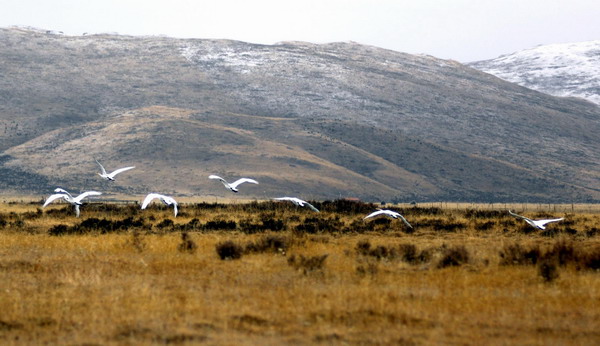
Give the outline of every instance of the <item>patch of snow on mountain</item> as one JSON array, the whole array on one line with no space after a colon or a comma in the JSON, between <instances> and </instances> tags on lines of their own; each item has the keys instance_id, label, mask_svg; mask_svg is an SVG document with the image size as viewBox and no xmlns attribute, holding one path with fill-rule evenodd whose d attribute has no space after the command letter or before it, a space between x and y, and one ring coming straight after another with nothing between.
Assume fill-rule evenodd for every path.
<instances>
[{"instance_id":1,"label":"patch of snow on mountain","mask_svg":"<svg viewBox=\"0 0 600 346\"><path fill-rule=\"evenodd\" d=\"M504 79L524 86L533 89L557 96L571 96L584 98L600 105L600 39L599 41L545 45L503 56L490 60L471 63L470 66Z\"/></svg>"},{"instance_id":2,"label":"patch of snow on mountain","mask_svg":"<svg viewBox=\"0 0 600 346\"><path fill-rule=\"evenodd\" d=\"M245 49L240 49L236 47L231 47L224 49L221 47L215 48L209 45L189 45L180 48L180 52L187 60L196 64L204 64L221 66L233 68L241 73L249 73L252 68L264 64L265 58L262 51L256 51Z\"/></svg>"}]
</instances>

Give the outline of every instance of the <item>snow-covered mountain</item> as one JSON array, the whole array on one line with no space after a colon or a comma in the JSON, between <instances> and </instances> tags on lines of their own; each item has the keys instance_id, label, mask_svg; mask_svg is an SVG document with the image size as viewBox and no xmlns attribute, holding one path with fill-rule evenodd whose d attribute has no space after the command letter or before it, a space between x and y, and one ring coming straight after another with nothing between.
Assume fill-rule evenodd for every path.
<instances>
[{"instance_id":1,"label":"snow-covered mountain","mask_svg":"<svg viewBox=\"0 0 600 346\"><path fill-rule=\"evenodd\" d=\"M556 96L569 96L583 98L600 105L600 40L584 42L544 45L489 60L474 62L467 65L506 80L536 90Z\"/></svg>"}]
</instances>

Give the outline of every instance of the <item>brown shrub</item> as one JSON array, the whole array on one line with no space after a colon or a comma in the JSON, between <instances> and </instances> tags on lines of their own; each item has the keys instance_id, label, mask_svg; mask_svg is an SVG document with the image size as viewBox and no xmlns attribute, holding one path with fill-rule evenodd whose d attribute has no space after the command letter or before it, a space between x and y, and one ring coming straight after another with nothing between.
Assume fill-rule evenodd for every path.
<instances>
[{"instance_id":1,"label":"brown shrub","mask_svg":"<svg viewBox=\"0 0 600 346\"><path fill-rule=\"evenodd\" d=\"M493 227L497 224L493 221L486 221L488 222L479 223L479 222L475 224L474 228L479 231L487 231L494 228Z\"/></svg>"},{"instance_id":2,"label":"brown shrub","mask_svg":"<svg viewBox=\"0 0 600 346\"><path fill-rule=\"evenodd\" d=\"M502 217L505 216L505 212L497 210L483 210L471 209L467 209L465 212L465 217L471 219L478 219L483 218L490 219L492 218L497 219Z\"/></svg>"},{"instance_id":3,"label":"brown shrub","mask_svg":"<svg viewBox=\"0 0 600 346\"><path fill-rule=\"evenodd\" d=\"M362 240L357 243L356 248L357 253L361 255L368 255L370 250L371 246L370 242L367 240Z\"/></svg>"},{"instance_id":4,"label":"brown shrub","mask_svg":"<svg viewBox=\"0 0 600 346\"><path fill-rule=\"evenodd\" d=\"M173 229L174 227L174 222L170 219L163 219L160 223L156 224L156 227L162 230L169 229Z\"/></svg>"},{"instance_id":5,"label":"brown shrub","mask_svg":"<svg viewBox=\"0 0 600 346\"><path fill-rule=\"evenodd\" d=\"M413 244L401 244L397 246L391 245L389 246L379 245L373 248L368 240L362 240L357 243L356 250L358 255L374 257L379 260L384 259L389 260L400 259L410 264L417 264L426 262L431 259L431 250L424 250L419 253L417 247Z\"/></svg>"},{"instance_id":6,"label":"brown shrub","mask_svg":"<svg viewBox=\"0 0 600 346\"><path fill-rule=\"evenodd\" d=\"M600 233L600 229L599 229L595 227L591 227L593 228L588 229L585 231L585 235L588 237L593 237L598 234Z\"/></svg>"},{"instance_id":7,"label":"brown shrub","mask_svg":"<svg viewBox=\"0 0 600 346\"><path fill-rule=\"evenodd\" d=\"M444 219L440 218L426 219L412 223L415 228L424 228L429 227L433 228L433 230L441 232L451 232L449 233L455 232L466 229L467 225L463 222L457 221L451 217Z\"/></svg>"},{"instance_id":8,"label":"brown shrub","mask_svg":"<svg viewBox=\"0 0 600 346\"><path fill-rule=\"evenodd\" d=\"M340 220L339 216L336 216L332 218L312 217L308 217L304 219L303 223L298 224L293 230L295 234L299 235L308 234L335 233L342 232L344 228L344 223Z\"/></svg>"},{"instance_id":9,"label":"brown shrub","mask_svg":"<svg viewBox=\"0 0 600 346\"><path fill-rule=\"evenodd\" d=\"M230 240L226 241L220 242L216 245L216 251L219 257L223 260L232 260L241 258L243 253L243 248L239 245Z\"/></svg>"},{"instance_id":10,"label":"brown shrub","mask_svg":"<svg viewBox=\"0 0 600 346\"><path fill-rule=\"evenodd\" d=\"M549 251L544 254L544 258L549 260L553 260L557 262L560 266L564 266L572 262L578 262L578 255L576 251L572 242L560 241L553 245L553 246Z\"/></svg>"},{"instance_id":11,"label":"brown shrub","mask_svg":"<svg viewBox=\"0 0 600 346\"><path fill-rule=\"evenodd\" d=\"M67 234L69 234L69 228L67 225L61 224L59 224L54 226L48 230L48 234L54 236L59 236Z\"/></svg>"},{"instance_id":12,"label":"brown shrub","mask_svg":"<svg viewBox=\"0 0 600 346\"><path fill-rule=\"evenodd\" d=\"M437 265L437 268L443 268L451 266L459 266L468 263L470 259L469 253L465 247L461 245L449 248L445 248L441 258Z\"/></svg>"},{"instance_id":13,"label":"brown shrub","mask_svg":"<svg viewBox=\"0 0 600 346\"><path fill-rule=\"evenodd\" d=\"M541 257L541 249L537 246L527 249L523 248L520 244L514 244L506 246L501 250L499 255L501 256L500 265L534 265L538 262Z\"/></svg>"},{"instance_id":14,"label":"brown shrub","mask_svg":"<svg viewBox=\"0 0 600 346\"><path fill-rule=\"evenodd\" d=\"M375 257L376 258L380 260L383 259L392 260L399 257L399 253L398 249L392 246L389 246L379 245L373 249L369 251L369 256Z\"/></svg>"},{"instance_id":15,"label":"brown shrub","mask_svg":"<svg viewBox=\"0 0 600 346\"><path fill-rule=\"evenodd\" d=\"M271 235L267 235L262 237L256 241L247 243L244 248L244 253L253 253L276 252L285 253L289 246L290 242L289 237Z\"/></svg>"},{"instance_id":16,"label":"brown shrub","mask_svg":"<svg viewBox=\"0 0 600 346\"><path fill-rule=\"evenodd\" d=\"M553 281L559 277L558 269L555 261L547 259L546 259L541 262L540 263L538 271L539 275L543 278L545 282L549 282L548 283Z\"/></svg>"},{"instance_id":17,"label":"brown shrub","mask_svg":"<svg viewBox=\"0 0 600 346\"><path fill-rule=\"evenodd\" d=\"M402 244L398 247L400 255L401 256L402 260L408 263L414 264L418 262L419 261L419 257L418 253L417 248L414 244Z\"/></svg>"},{"instance_id":18,"label":"brown shrub","mask_svg":"<svg viewBox=\"0 0 600 346\"><path fill-rule=\"evenodd\" d=\"M600 246L590 250L584 250L580 247L576 247L574 243L569 241L560 240L554 244L551 248L544 252L536 245L526 248L518 244L509 245L500 251L501 265L534 265L544 262L550 262L560 266L574 265L576 269L582 270L583 269L596 270L600 269Z\"/></svg>"},{"instance_id":19,"label":"brown shrub","mask_svg":"<svg viewBox=\"0 0 600 346\"><path fill-rule=\"evenodd\" d=\"M368 262L363 264L361 264L356 267L356 271L357 275L361 276L371 275L369 276L374 276L380 271L377 265L378 264L371 261Z\"/></svg>"},{"instance_id":20,"label":"brown shrub","mask_svg":"<svg viewBox=\"0 0 600 346\"><path fill-rule=\"evenodd\" d=\"M583 269L600 270L600 248L596 248L596 249L588 251L588 252L580 256L578 260L578 268Z\"/></svg>"},{"instance_id":21,"label":"brown shrub","mask_svg":"<svg viewBox=\"0 0 600 346\"><path fill-rule=\"evenodd\" d=\"M211 220L202 225L202 229L205 231L224 230L235 230L237 227L237 223L234 221L230 221L218 219L219 220Z\"/></svg>"}]
</instances>

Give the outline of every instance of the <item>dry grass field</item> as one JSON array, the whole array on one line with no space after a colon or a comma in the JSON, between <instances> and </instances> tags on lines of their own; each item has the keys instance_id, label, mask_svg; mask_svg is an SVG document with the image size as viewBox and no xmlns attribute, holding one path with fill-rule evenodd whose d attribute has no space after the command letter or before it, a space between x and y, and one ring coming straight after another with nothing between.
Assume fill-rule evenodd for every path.
<instances>
[{"instance_id":1,"label":"dry grass field","mask_svg":"<svg viewBox=\"0 0 600 346\"><path fill-rule=\"evenodd\" d=\"M142 212L136 204L84 204L79 220L68 205L53 205L41 211L39 203L7 203L0 205L0 344L60 344L79 345L120 344L211 344L218 345L271 344L516 344L523 345L574 344L600 344L600 210L593 206L565 206L561 209L525 208L521 205L505 206L400 206L398 210L414 225L414 230L406 229L401 221L382 218L363 222L363 217L377 206L343 201L316 203L320 214L285 203L259 202L239 204L182 204L179 217L173 219L172 210L155 204ZM564 222L549 225L546 231L538 231L506 214L506 206L533 218L566 217Z\"/></svg>"}]
</instances>

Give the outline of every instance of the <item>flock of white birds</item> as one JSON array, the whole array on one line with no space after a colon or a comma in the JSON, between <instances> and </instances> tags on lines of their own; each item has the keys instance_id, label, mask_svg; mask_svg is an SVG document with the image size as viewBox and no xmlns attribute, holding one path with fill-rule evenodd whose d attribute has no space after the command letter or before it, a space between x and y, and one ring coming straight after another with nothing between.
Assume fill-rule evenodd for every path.
<instances>
[{"instance_id":1,"label":"flock of white birds","mask_svg":"<svg viewBox=\"0 0 600 346\"><path fill-rule=\"evenodd\" d=\"M96 191L87 191L82 193L75 198L67 191L61 188L55 188L54 193L48 197L42 206L45 207L56 200L63 199L73 205L77 217L80 217L80 209L83 199L92 196L98 196L103 193ZM174 216L176 217L178 213L178 202L172 197L156 193L149 193L142 202L141 209L146 209L152 200L157 199L161 201L168 206L173 206L174 210ZM210 175L208 179L218 180L228 189L235 193L239 193L238 186L244 183L259 184L256 180L248 178L241 178L229 184L224 178L216 175ZM535 220L516 214L509 210L509 214L515 217L523 220L533 227L542 230L546 229L546 224L563 220L563 218ZM387 216L396 219L401 219L407 227L412 229L413 227L404 216L395 211L378 209L365 217L364 220L381 215ZM95 160L101 171L98 175L104 179L110 181L114 181L116 175L135 168L135 166L123 167L108 173L100 162ZM273 199L280 201L288 201L300 207L307 207L316 212L320 211L311 204L301 199L294 197L279 197Z\"/></svg>"},{"instance_id":2,"label":"flock of white birds","mask_svg":"<svg viewBox=\"0 0 600 346\"><path fill-rule=\"evenodd\" d=\"M46 199L43 205L45 207L56 200L63 199L73 205L77 217L80 217L80 208L83 200L87 197L100 195L103 193L96 191L87 191L82 193L75 198L67 191L61 188L55 188L54 193ZM141 209L146 209L152 200L157 199L161 201L168 206L172 206L174 210L174 216L176 217L178 213L178 202L172 197L157 193L149 193L144 199L141 205ZM244 183L259 184L256 180L248 178L242 178L230 183L220 176L210 174L209 179L218 180L228 189L235 193L239 193L238 186ZM98 175L108 181L114 181L117 174L136 168L133 166L120 168L108 173L102 164L97 160L95 160L101 171ZM274 200L289 201L300 207L307 207L316 212L320 211L309 203L296 197L281 197Z\"/></svg>"}]
</instances>

